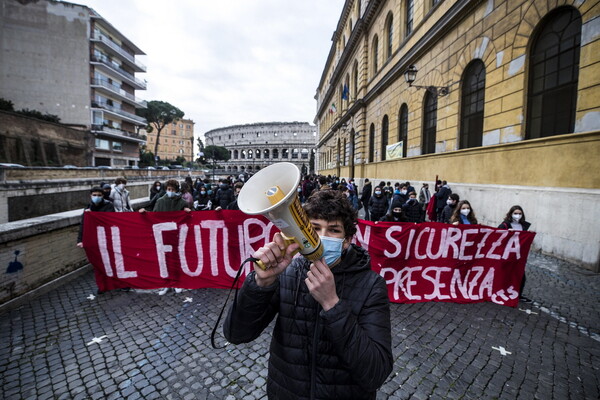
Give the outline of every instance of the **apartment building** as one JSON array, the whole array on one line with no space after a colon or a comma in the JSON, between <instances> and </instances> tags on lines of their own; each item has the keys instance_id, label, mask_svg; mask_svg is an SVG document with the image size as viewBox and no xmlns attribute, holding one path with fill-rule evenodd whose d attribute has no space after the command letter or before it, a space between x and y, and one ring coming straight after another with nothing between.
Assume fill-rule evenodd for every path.
<instances>
[{"instance_id":1,"label":"apartment building","mask_svg":"<svg viewBox=\"0 0 600 400\"><path fill-rule=\"evenodd\" d=\"M146 120L136 115L136 109L146 107L146 102L136 96L136 91L146 89L146 82L135 75L146 71L146 67L135 57L145 53L108 21L91 8L72 3L46 0L30 1L0 0L0 47L0 97L13 101L16 110L25 108L59 116L62 123L81 129L83 135L93 135L90 164L96 166L116 166L136 165L139 159L139 146L145 142L145 138L138 134L138 128L146 126Z\"/></svg>"},{"instance_id":2,"label":"apartment building","mask_svg":"<svg viewBox=\"0 0 600 400\"><path fill-rule=\"evenodd\" d=\"M156 155L162 160L170 160L175 161L178 157L182 157L187 161L195 161L194 148L194 121L189 119L181 119L165 126L161 132L158 149ZM156 132L156 128L152 132L146 133L147 137L147 149L154 152L157 137Z\"/></svg>"}]
</instances>

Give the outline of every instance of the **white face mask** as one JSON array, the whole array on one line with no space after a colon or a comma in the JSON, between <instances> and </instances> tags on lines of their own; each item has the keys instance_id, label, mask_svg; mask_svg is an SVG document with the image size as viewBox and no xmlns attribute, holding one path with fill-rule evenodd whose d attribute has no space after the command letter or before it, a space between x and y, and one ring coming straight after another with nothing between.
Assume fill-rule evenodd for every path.
<instances>
[{"instance_id":1,"label":"white face mask","mask_svg":"<svg viewBox=\"0 0 600 400\"><path fill-rule=\"evenodd\" d=\"M469 209L461 209L460 212L462 215L467 216L470 214L471 210Z\"/></svg>"},{"instance_id":2,"label":"white face mask","mask_svg":"<svg viewBox=\"0 0 600 400\"><path fill-rule=\"evenodd\" d=\"M448 199L446 203L449 205L450 205L454 204L453 200L449 199Z\"/></svg>"},{"instance_id":3,"label":"white face mask","mask_svg":"<svg viewBox=\"0 0 600 400\"><path fill-rule=\"evenodd\" d=\"M518 221L522 218L522 214L512 214L512 216L513 220Z\"/></svg>"},{"instance_id":4,"label":"white face mask","mask_svg":"<svg viewBox=\"0 0 600 400\"><path fill-rule=\"evenodd\" d=\"M125 188L125 184L120 184L117 186L119 190L123 191Z\"/></svg>"}]
</instances>

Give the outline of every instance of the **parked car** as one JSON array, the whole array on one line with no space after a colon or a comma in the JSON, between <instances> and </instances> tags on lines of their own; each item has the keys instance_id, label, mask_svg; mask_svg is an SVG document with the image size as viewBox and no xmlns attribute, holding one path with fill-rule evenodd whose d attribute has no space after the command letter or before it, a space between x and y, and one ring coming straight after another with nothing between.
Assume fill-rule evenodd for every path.
<instances>
[{"instance_id":1,"label":"parked car","mask_svg":"<svg viewBox=\"0 0 600 400\"><path fill-rule=\"evenodd\" d=\"M0 163L0 168L25 168L25 166L21 165L22 164L8 163Z\"/></svg>"},{"instance_id":2,"label":"parked car","mask_svg":"<svg viewBox=\"0 0 600 400\"><path fill-rule=\"evenodd\" d=\"M159 169L164 170L170 170L170 168L166 166L161 166L163 167L159 167Z\"/></svg>"},{"instance_id":3,"label":"parked car","mask_svg":"<svg viewBox=\"0 0 600 400\"><path fill-rule=\"evenodd\" d=\"M98 166L95 168L100 169L113 169L113 167L109 166Z\"/></svg>"},{"instance_id":4,"label":"parked car","mask_svg":"<svg viewBox=\"0 0 600 400\"><path fill-rule=\"evenodd\" d=\"M152 166L149 166L145 168L148 170L156 170L156 168Z\"/></svg>"},{"instance_id":5,"label":"parked car","mask_svg":"<svg viewBox=\"0 0 600 400\"><path fill-rule=\"evenodd\" d=\"M80 168L74 165L65 165L61 168L68 169L75 169Z\"/></svg>"}]
</instances>

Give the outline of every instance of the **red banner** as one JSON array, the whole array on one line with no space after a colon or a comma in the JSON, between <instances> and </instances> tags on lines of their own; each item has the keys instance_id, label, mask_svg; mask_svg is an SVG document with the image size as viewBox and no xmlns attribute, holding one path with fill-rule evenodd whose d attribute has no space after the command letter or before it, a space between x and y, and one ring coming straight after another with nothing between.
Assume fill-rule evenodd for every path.
<instances>
[{"instance_id":1,"label":"red banner","mask_svg":"<svg viewBox=\"0 0 600 400\"><path fill-rule=\"evenodd\" d=\"M87 256L94 268L97 284L101 291L127 287L145 289L168 287L189 288L229 288L241 263L279 230L262 216L250 217L239 211L224 211L139 213L86 212L83 243ZM387 283L390 301L402 303L437 301L467 303L489 301L515 307L518 302L518 291L523 275L528 253L536 233L504 230L478 225L466 225L456 226L439 223L376 223L360 220L354 242L370 251L372 269L383 276ZM240 281L252 270L248 263Z\"/></svg>"}]
</instances>

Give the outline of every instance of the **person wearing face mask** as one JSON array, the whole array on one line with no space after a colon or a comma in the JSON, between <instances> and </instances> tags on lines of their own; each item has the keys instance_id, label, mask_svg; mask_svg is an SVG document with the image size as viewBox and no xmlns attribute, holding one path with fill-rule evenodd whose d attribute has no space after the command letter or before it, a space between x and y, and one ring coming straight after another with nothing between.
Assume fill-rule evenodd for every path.
<instances>
[{"instance_id":1,"label":"person wearing face mask","mask_svg":"<svg viewBox=\"0 0 600 400\"><path fill-rule=\"evenodd\" d=\"M181 197L179 181L175 180L168 180L166 183L166 194L157 200L154 209L151 211L158 212L181 211L191 212L191 211L186 200ZM161 288L157 293L162 296L167 293L169 288ZM180 293L184 290L180 288L174 288L175 293ZM147 212L146 208L142 208L138 211L143 214Z\"/></svg>"},{"instance_id":2,"label":"person wearing face mask","mask_svg":"<svg viewBox=\"0 0 600 400\"><path fill-rule=\"evenodd\" d=\"M454 225L465 224L478 224L475 214L470 204L467 200L461 200L457 205L451 217L449 222Z\"/></svg>"},{"instance_id":3,"label":"person wearing face mask","mask_svg":"<svg viewBox=\"0 0 600 400\"><path fill-rule=\"evenodd\" d=\"M210 197L206 188L204 187L200 187L197 199L194 203L194 206L197 211L204 211L211 210L212 208L212 201Z\"/></svg>"},{"instance_id":4,"label":"person wearing face mask","mask_svg":"<svg viewBox=\"0 0 600 400\"><path fill-rule=\"evenodd\" d=\"M218 210L227 209L228 205L235 200L235 196L234 192L225 180L220 185L218 190L217 190L215 198L215 202L217 207L214 209Z\"/></svg>"},{"instance_id":5,"label":"person wearing face mask","mask_svg":"<svg viewBox=\"0 0 600 400\"><path fill-rule=\"evenodd\" d=\"M99 186L101 187L103 191L103 195L105 200L110 201L110 196L112 189L111 185L107 183L104 183Z\"/></svg>"},{"instance_id":6,"label":"person wearing face mask","mask_svg":"<svg viewBox=\"0 0 600 400\"><path fill-rule=\"evenodd\" d=\"M453 214L460 199L459 194L453 193L447 198L446 205L443 210L438 222L446 223L450 223L450 220Z\"/></svg>"},{"instance_id":7,"label":"person wearing face mask","mask_svg":"<svg viewBox=\"0 0 600 400\"><path fill-rule=\"evenodd\" d=\"M393 201L389 210L386 215L379 219L379 221L384 222L408 222L402 208L403 204L400 200Z\"/></svg>"},{"instance_id":8,"label":"person wearing face mask","mask_svg":"<svg viewBox=\"0 0 600 400\"><path fill-rule=\"evenodd\" d=\"M110 194L110 198L113 203L116 212L132 212L133 209L130 203L129 194L126 188L127 180L123 177L118 177L115 181L115 185Z\"/></svg>"},{"instance_id":9,"label":"person wearing face mask","mask_svg":"<svg viewBox=\"0 0 600 400\"><path fill-rule=\"evenodd\" d=\"M190 212L192 209L188 207L188 203L181 197L179 181L170 179L166 183L166 193L156 201L156 203L152 211L157 212L179 211L183 211ZM143 213L150 211L142 207L138 212Z\"/></svg>"},{"instance_id":10,"label":"person wearing face mask","mask_svg":"<svg viewBox=\"0 0 600 400\"><path fill-rule=\"evenodd\" d=\"M160 181L155 181L151 187L150 189L150 193L149 195L150 201L149 205L145 207L147 211L152 211L156 203L156 201L166 193L164 186Z\"/></svg>"},{"instance_id":11,"label":"person wearing face mask","mask_svg":"<svg viewBox=\"0 0 600 400\"><path fill-rule=\"evenodd\" d=\"M525 215L523 210L520 205L515 205L510 208L503 221L497 228L504 229L513 230L528 231L531 224L525 220Z\"/></svg>"},{"instance_id":12,"label":"person wearing face mask","mask_svg":"<svg viewBox=\"0 0 600 400\"><path fill-rule=\"evenodd\" d=\"M419 203L417 199L417 196L415 192L410 192L408 195L408 199L402 206L402 210L405 215L407 222L419 223L423 221L423 213Z\"/></svg>"},{"instance_id":13,"label":"person wearing face mask","mask_svg":"<svg viewBox=\"0 0 600 400\"><path fill-rule=\"evenodd\" d=\"M114 212L115 210L113 204L108 200L104 199L104 194L102 188L98 187L93 187L90 191L90 202L83 211L85 212ZM84 219L82 214L82 219L77 239L77 246L83 249L83 229Z\"/></svg>"},{"instance_id":14,"label":"person wearing face mask","mask_svg":"<svg viewBox=\"0 0 600 400\"><path fill-rule=\"evenodd\" d=\"M369 208L371 221L378 221L387 213L389 205L390 204L387 197L384 192L383 187L379 186L374 189L373 195L369 200Z\"/></svg>"},{"instance_id":15,"label":"person wearing face mask","mask_svg":"<svg viewBox=\"0 0 600 400\"><path fill-rule=\"evenodd\" d=\"M268 269L263 270L256 266L246 279L223 325L225 337L232 344L248 343L258 338L272 321L276 319L270 348L269 369L266 389L268 398L287 399L374 399L378 388L384 383L392 369L390 306L385 280L371 269L369 253L364 249L350 242L356 231L357 212L338 190L316 191L305 203L304 209L324 248L324 257L312 263L304 257L292 257L299 246L295 243L287 247L280 233L275 234L273 241L256 250L252 256L263 262Z\"/></svg>"},{"instance_id":16,"label":"person wearing face mask","mask_svg":"<svg viewBox=\"0 0 600 400\"><path fill-rule=\"evenodd\" d=\"M524 231L528 231L531 225L532 224L525 220L525 215L522 207L518 205L515 205L510 208L503 221L498 227L498 228L502 229ZM519 293L520 301L527 303L533 302L532 300L523 295L524 288L526 280L525 273L521 282Z\"/></svg>"}]
</instances>

